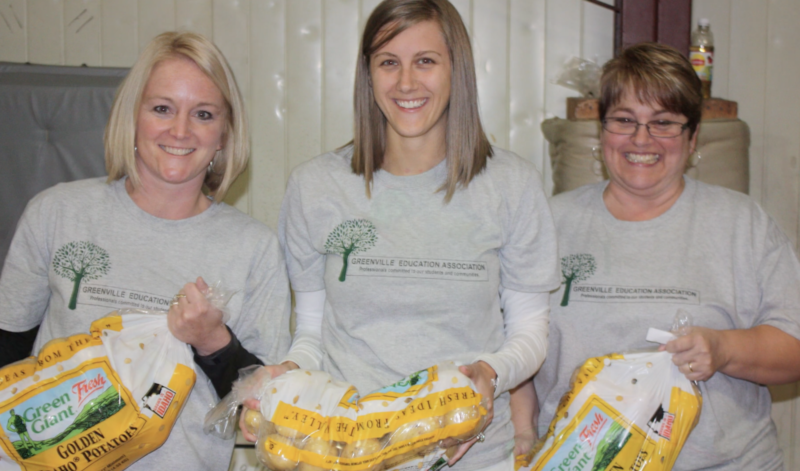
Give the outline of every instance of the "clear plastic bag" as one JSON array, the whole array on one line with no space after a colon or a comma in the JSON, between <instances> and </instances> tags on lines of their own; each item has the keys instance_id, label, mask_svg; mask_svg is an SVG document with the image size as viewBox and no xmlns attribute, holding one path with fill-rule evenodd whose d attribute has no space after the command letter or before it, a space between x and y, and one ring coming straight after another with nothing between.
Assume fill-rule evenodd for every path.
<instances>
[{"instance_id":1,"label":"clear plastic bag","mask_svg":"<svg viewBox=\"0 0 800 471\"><path fill-rule=\"evenodd\" d=\"M581 58L573 57L564 64L563 69L559 76L556 78L555 83L577 91L583 96L589 98L596 98L600 96L600 78L602 73L602 69L596 62Z\"/></svg>"},{"instance_id":2,"label":"clear plastic bag","mask_svg":"<svg viewBox=\"0 0 800 471\"><path fill-rule=\"evenodd\" d=\"M0 470L23 469L124 469L163 444L169 435L195 383L193 354L190 347L173 336L168 329L166 312L123 308L93 322L89 333L51 340L39 350L38 355L0 369ZM218 282L211 291L212 302L222 308L233 293L225 291Z\"/></svg>"},{"instance_id":3,"label":"clear plastic bag","mask_svg":"<svg viewBox=\"0 0 800 471\"><path fill-rule=\"evenodd\" d=\"M334 379L326 373L318 371L294 370L273 379L260 378L255 374L248 375L221 404L206 416L206 432L227 436L236 406L249 397L260 399L261 411L247 411L245 422L249 430L257 436L256 453L260 461L273 471L321 471L326 470L347 471L405 469L424 470L437 469L446 463L445 450L440 445L446 439L467 440L475 437L485 424L486 412L483 399L469 379L459 371L455 363L445 363L415 373L396 383L362 397L352 385Z\"/></svg>"},{"instance_id":4,"label":"clear plastic bag","mask_svg":"<svg viewBox=\"0 0 800 471\"><path fill-rule=\"evenodd\" d=\"M699 419L702 401L699 389L681 373L672 361L672 355L664 350L632 353L614 354L588 359L573 375L570 391L562 398L546 435L534 448L528 457L517 459L518 469L537 471L556 468L596 470L625 469L670 471L686 440ZM674 330L682 332L680 328L690 326L690 317L678 313ZM675 336L671 333L657 331L648 333L648 340L653 336L664 342Z\"/></svg>"}]
</instances>

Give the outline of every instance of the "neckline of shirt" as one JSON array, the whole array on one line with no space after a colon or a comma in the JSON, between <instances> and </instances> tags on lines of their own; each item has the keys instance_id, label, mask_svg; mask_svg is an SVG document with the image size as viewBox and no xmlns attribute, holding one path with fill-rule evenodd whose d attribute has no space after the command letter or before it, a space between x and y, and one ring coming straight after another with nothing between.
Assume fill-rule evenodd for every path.
<instances>
[{"instance_id":1,"label":"neckline of shirt","mask_svg":"<svg viewBox=\"0 0 800 471\"><path fill-rule=\"evenodd\" d=\"M434 187L434 191L445 182L447 174L447 163L445 158L440 163L425 172L416 175L400 176L392 174L388 171L382 170L375 172L374 177L375 184L395 189L404 189L425 188Z\"/></svg>"},{"instance_id":2,"label":"neckline of shirt","mask_svg":"<svg viewBox=\"0 0 800 471\"><path fill-rule=\"evenodd\" d=\"M125 187L126 176L120 179L110 183L111 188L113 193L119 202L129 214L141 222L153 226L157 229L168 231L172 231L188 229L197 224L205 222L220 210L221 204L212 201L212 204L206 210L199 214L188 218L177 220L164 219L152 215L143 210L132 200Z\"/></svg>"},{"instance_id":3,"label":"neckline of shirt","mask_svg":"<svg viewBox=\"0 0 800 471\"><path fill-rule=\"evenodd\" d=\"M626 221L618 219L611 214L606 205L603 199L603 193L610 181L606 181L603 185L597 185L598 193L595 202L596 208L602 215L603 219L607 224L616 225L629 228L646 229L654 227L659 227L663 224L668 223L680 214L685 206L689 204L688 201L692 200L696 191L696 182L689 177L684 175L685 186L680 196L670 208L662 214L652 219L644 221Z\"/></svg>"}]
</instances>

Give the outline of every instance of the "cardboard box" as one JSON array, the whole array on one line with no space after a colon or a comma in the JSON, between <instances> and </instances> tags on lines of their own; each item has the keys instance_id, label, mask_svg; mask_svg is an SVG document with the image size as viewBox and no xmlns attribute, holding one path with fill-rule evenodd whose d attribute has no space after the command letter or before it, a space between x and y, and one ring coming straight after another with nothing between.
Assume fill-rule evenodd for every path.
<instances>
[{"instance_id":1,"label":"cardboard box","mask_svg":"<svg viewBox=\"0 0 800 471\"><path fill-rule=\"evenodd\" d=\"M572 120L595 120L599 119L599 100L592 98L569 97L567 100L567 119ZM704 100L702 111L702 120L723 119L737 119L738 115L738 102L715 98Z\"/></svg>"}]
</instances>

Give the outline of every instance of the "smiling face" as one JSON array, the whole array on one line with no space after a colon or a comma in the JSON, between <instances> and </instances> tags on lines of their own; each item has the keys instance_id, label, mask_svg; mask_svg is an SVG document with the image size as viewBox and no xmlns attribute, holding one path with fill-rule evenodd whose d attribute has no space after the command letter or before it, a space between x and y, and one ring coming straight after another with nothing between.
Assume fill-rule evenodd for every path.
<instances>
[{"instance_id":1,"label":"smiling face","mask_svg":"<svg viewBox=\"0 0 800 471\"><path fill-rule=\"evenodd\" d=\"M223 95L209 77L192 61L186 58L176 57L159 62L153 69L143 92L136 125L136 164L142 185L170 185L190 183L200 188L204 180L209 163L224 145L227 116L227 107Z\"/></svg>"},{"instance_id":2,"label":"smiling face","mask_svg":"<svg viewBox=\"0 0 800 471\"><path fill-rule=\"evenodd\" d=\"M682 189L684 172L689 157L696 147L697 133L690 137L690 130L685 130L675 138L652 138L645 125L640 125L633 135L612 134L604 129L601 136L604 159L610 178L609 188L613 190L621 190L632 196L648 198L653 197ZM626 118L642 123L663 120L681 123L687 123L687 118L683 115L666 111L658 104L641 103L634 94L627 92L617 104L609 108L605 118Z\"/></svg>"},{"instance_id":3,"label":"smiling face","mask_svg":"<svg viewBox=\"0 0 800 471\"><path fill-rule=\"evenodd\" d=\"M423 21L407 28L370 56L370 74L375 101L387 119L387 139L390 143L395 139L435 139L437 143L444 143L447 120L447 109L450 97L451 75L451 60L445 40L438 24L432 21Z\"/></svg>"}]
</instances>

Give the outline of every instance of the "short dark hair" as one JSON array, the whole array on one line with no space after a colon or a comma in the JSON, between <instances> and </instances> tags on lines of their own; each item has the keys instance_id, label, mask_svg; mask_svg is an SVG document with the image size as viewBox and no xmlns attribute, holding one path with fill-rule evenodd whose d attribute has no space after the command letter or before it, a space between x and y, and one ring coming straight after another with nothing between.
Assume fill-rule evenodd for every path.
<instances>
[{"instance_id":1,"label":"short dark hair","mask_svg":"<svg viewBox=\"0 0 800 471\"><path fill-rule=\"evenodd\" d=\"M604 65L601 80L601 97L599 103L599 112L601 121L610 108L619 103L625 93L630 91L643 103L657 103L667 111L683 115L688 119L687 127L690 131L690 136L694 134L701 119L703 95L701 82L687 58L677 50L669 46L656 43L640 43L625 49L621 54Z\"/></svg>"}]
</instances>

